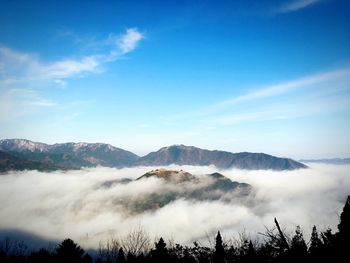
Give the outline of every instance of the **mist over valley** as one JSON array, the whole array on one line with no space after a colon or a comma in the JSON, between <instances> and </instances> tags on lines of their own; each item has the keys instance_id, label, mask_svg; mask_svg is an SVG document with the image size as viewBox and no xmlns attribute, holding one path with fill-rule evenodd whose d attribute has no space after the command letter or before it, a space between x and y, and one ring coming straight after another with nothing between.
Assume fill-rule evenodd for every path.
<instances>
[{"instance_id":1,"label":"mist over valley","mask_svg":"<svg viewBox=\"0 0 350 263\"><path fill-rule=\"evenodd\" d=\"M68 236L88 248L98 248L99 242L115 236L122 236L141 226L154 238L160 236L189 244L197 239L206 242L207 235L212 236L220 229L225 237L233 237L242 232L253 237L259 237L258 232L264 231L264 226L273 226L273 218L277 217L289 231L293 231L296 225L301 225L307 236L314 224L323 229L336 226L339 213L350 186L350 179L348 175L349 166L341 166L321 164L312 164L309 169L286 171L226 169L218 171L215 166L179 166L173 165L166 167L138 167L118 169L105 167L85 168L80 170L44 172L32 171L13 171L0 175L0 195L1 217L0 228L21 231L39 236L46 240L61 240Z\"/></svg>"}]
</instances>

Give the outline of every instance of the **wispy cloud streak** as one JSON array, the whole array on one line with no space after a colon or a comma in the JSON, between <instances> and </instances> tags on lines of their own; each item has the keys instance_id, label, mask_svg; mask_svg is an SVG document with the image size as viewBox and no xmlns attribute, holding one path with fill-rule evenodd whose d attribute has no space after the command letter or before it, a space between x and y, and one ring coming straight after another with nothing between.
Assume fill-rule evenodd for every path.
<instances>
[{"instance_id":1,"label":"wispy cloud streak","mask_svg":"<svg viewBox=\"0 0 350 263\"><path fill-rule=\"evenodd\" d=\"M315 4L320 2L323 0L296 0L286 3L279 8L275 10L276 15L277 14L280 14L292 12L300 10Z\"/></svg>"},{"instance_id":2,"label":"wispy cloud streak","mask_svg":"<svg viewBox=\"0 0 350 263\"><path fill-rule=\"evenodd\" d=\"M327 81L334 80L341 77L350 77L350 68L344 68L346 69L341 69L313 75L298 79L281 83L276 85L267 86L263 88L235 97L225 100L209 106L201 111L205 114L216 112L231 106L242 103L281 95L289 92L310 86L310 85L319 84Z\"/></svg>"},{"instance_id":3,"label":"wispy cloud streak","mask_svg":"<svg viewBox=\"0 0 350 263\"><path fill-rule=\"evenodd\" d=\"M214 130L222 126L228 126L239 125L245 123L258 123L276 121L283 121L300 118L340 112L344 112L350 110L350 100L349 93L350 89L347 84L350 80L350 68L348 67L302 77L272 85L268 85L245 93L240 93L237 97L233 97L195 109L193 111L166 117L161 120L162 125L169 127L183 126L185 122L191 129L203 131L209 127Z\"/></svg>"},{"instance_id":4,"label":"wispy cloud streak","mask_svg":"<svg viewBox=\"0 0 350 263\"><path fill-rule=\"evenodd\" d=\"M46 80L52 80L59 84L65 84L64 79L66 79L78 76L83 76L90 73L96 73L101 72L100 66L105 63L115 61L121 56L133 51L144 37L142 33L135 28L128 28L124 34L115 37L115 42L111 43L112 47L108 53L102 54L95 54L75 59L73 57L47 63L42 61L37 55L24 53L20 52L4 46L0 46L0 84L7 84L23 82Z\"/></svg>"}]
</instances>

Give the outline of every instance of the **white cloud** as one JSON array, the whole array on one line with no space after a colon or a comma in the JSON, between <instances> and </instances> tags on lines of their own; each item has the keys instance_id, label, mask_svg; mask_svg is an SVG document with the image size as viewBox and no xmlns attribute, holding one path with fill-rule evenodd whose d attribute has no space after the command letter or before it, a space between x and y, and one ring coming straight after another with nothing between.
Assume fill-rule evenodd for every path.
<instances>
[{"instance_id":1,"label":"white cloud","mask_svg":"<svg viewBox=\"0 0 350 263\"><path fill-rule=\"evenodd\" d=\"M85 247L97 247L99 242L107 239L112 235L122 236L141 224L152 236L172 237L178 242L188 242L205 237L206 233L213 235L220 229L227 238L245 229L254 236L260 231L264 231L264 226L272 226L274 217L278 218L281 224L292 232L299 223L308 234L315 223L320 230L330 227L336 230L338 217L350 188L349 166L322 165L318 164L309 169L290 171L249 171L233 169L220 172L233 180L250 183L256 191L244 203L214 201L195 202L183 199L178 200L156 211L130 215L117 202L123 198L135 198L154 191L165 191L169 189L156 180L115 185L108 188L99 187L103 182L122 178L136 178L154 167L142 167L121 169L95 168L78 171L43 173L35 171L14 172L0 176L0 229L16 229L40 235L47 238L60 240L69 236ZM214 167L170 166L171 169L182 169L198 175L211 173L217 171Z\"/></svg>"},{"instance_id":2,"label":"white cloud","mask_svg":"<svg viewBox=\"0 0 350 263\"><path fill-rule=\"evenodd\" d=\"M42 67L41 71L44 78L51 79L64 79L81 74L92 73L97 72L99 67L101 63L100 58L92 56L87 56L79 60L75 60L69 59L55 62L51 64Z\"/></svg>"},{"instance_id":3,"label":"white cloud","mask_svg":"<svg viewBox=\"0 0 350 263\"><path fill-rule=\"evenodd\" d=\"M294 0L292 1L288 1L290 2L286 3L276 10L275 13L279 13L279 14L292 12L297 11L304 8L308 7L317 3L321 2L323 0Z\"/></svg>"},{"instance_id":4,"label":"white cloud","mask_svg":"<svg viewBox=\"0 0 350 263\"><path fill-rule=\"evenodd\" d=\"M114 61L121 56L134 50L139 42L144 38L142 34L136 28L126 29L126 33L118 37L117 42L113 44L110 51L103 54L93 54L76 59L70 58L49 62L44 62L37 55L19 52L7 47L0 46L0 84L10 84L12 83L36 81L51 80L61 85L63 80L66 79L91 73L96 73L101 72L100 66L105 63Z\"/></svg>"},{"instance_id":5,"label":"white cloud","mask_svg":"<svg viewBox=\"0 0 350 263\"><path fill-rule=\"evenodd\" d=\"M102 61L93 56L87 56L80 59L66 59L49 63L41 61L38 56L31 54L25 54L6 47L0 47L0 59L4 67L4 69L0 71L0 83L3 84L20 83L35 82L49 80L55 82L82 74L97 72Z\"/></svg>"},{"instance_id":6,"label":"white cloud","mask_svg":"<svg viewBox=\"0 0 350 263\"><path fill-rule=\"evenodd\" d=\"M129 28L131 29L127 29L126 34L125 34L119 38L118 45L119 49L121 50L123 54L130 52L135 49L137 45L144 37L136 28Z\"/></svg>"}]
</instances>

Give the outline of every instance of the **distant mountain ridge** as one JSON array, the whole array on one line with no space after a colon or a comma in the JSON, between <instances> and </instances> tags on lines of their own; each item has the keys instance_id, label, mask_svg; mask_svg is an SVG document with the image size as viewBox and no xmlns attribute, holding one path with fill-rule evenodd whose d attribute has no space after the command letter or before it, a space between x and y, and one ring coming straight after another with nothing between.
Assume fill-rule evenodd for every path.
<instances>
[{"instance_id":1,"label":"distant mountain ridge","mask_svg":"<svg viewBox=\"0 0 350 263\"><path fill-rule=\"evenodd\" d=\"M250 153L248 152L234 153L223 151L213 150L215 151L206 150L191 146L179 145L172 145L174 146L164 147L156 152L152 152L145 156L138 159L137 164L140 165L151 166L176 164L179 165L198 165L202 166L207 165L213 165L220 169L236 168L241 169L257 170L261 169L266 170L266 169L279 170L290 170L304 168L307 167L303 164L288 158L281 158L262 153Z\"/></svg>"},{"instance_id":2,"label":"distant mountain ridge","mask_svg":"<svg viewBox=\"0 0 350 263\"><path fill-rule=\"evenodd\" d=\"M68 143L48 144L22 139L5 139L0 141L0 151L16 158L17 162L22 162L23 169L53 170L58 169L80 169L83 167L89 167L102 166L118 168L140 166L164 166L172 164L181 165L192 165L196 166L213 165L220 169L224 169L235 168L253 170L261 169L282 170L291 170L295 169L306 168L307 166L299 162L286 158L281 158L262 153L252 153L246 152L236 153L214 150L214 151L197 148L192 146L176 145L165 147L141 157L131 152L113 146L109 144L99 143ZM5 162L0 162L0 170L3 171L17 169L15 163L15 158L10 166ZM37 169L30 165L26 168L22 161L36 162ZM48 169L44 169L44 167L49 167Z\"/></svg>"},{"instance_id":3,"label":"distant mountain ridge","mask_svg":"<svg viewBox=\"0 0 350 263\"><path fill-rule=\"evenodd\" d=\"M300 160L300 162L305 163L323 163L328 164L343 165L350 164L350 158L329 158L325 159L304 159Z\"/></svg>"}]
</instances>

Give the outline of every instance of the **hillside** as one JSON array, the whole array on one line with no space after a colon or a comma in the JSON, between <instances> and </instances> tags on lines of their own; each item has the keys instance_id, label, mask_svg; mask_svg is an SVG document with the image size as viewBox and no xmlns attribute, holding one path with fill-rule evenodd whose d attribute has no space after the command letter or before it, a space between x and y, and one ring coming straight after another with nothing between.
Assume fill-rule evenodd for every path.
<instances>
[{"instance_id":1,"label":"hillside","mask_svg":"<svg viewBox=\"0 0 350 263\"><path fill-rule=\"evenodd\" d=\"M63 169L63 167L54 166L54 165L48 163L37 161L27 160L23 160L17 157L7 153L0 151L0 172L5 172L13 170L32 170L47 171L51 171L61 169Z\"/></svg>"},{"instance_id":2,"label":"hillside","mask_svg":"<svg viewBox=\"0 0 350 263\"><path fill-rule=\"evenodd\" d=\"M127 180L104 181L99 187L109 188L127 184L131 187L138 187L150 179L159 180L157 184L158 188L152 189L146 194L142 194L126 200L120 199L112 200L112 202L122 204L126 211L133 213L142 213L149 210L156 210L180 199L190 200L195 202L204 201L212 201L219 200L225 202L242 202L247 195L252 192L252 188L249 184L233 181L221 174L217 173L202 175L194 175L182 170L168 170L163 168L150 171L133 181Z\"/></svg>"}]
</instances>

